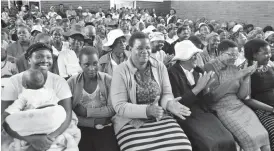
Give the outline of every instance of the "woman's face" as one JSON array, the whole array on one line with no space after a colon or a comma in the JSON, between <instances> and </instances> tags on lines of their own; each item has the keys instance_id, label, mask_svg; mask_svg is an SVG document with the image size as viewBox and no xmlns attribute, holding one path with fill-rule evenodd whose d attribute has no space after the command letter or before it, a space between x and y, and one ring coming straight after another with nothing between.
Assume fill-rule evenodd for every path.
<instances>
[{"instance_id":1,"label":"woman's face","mask_svg":"<svg viewBox=\"0 0 274 151\"><path fill-rule=\"evenodd\" d=\"M210 32L209 28L206 26L202 26L200 29L200 34L204 36L208 35Z\"/></svg>"},{"instance_id":2,"label":"woman's face","mask_svg":"<svg viewBox=\"0 0 274 151\"><path fill-rule=\"evenodd\" d=\"M53 61L52 54L49 50L45 49L44 49L37 51L33 52L28 61L30 65L30 68L33 69L37 69L41 71L47 71L52 67Z\"/></svg>"},{"instance_id":3,"label":"woman's face","mask_svg":"<svg viewBox=\"0 0 274 151\"><path fill-rule=\"evenodd\" d=\"M271 35L267 37L269 38L267 38L269 43L274 43L274 34Z\"/></svg>"},{"instance_id":4,"label":"woman's face","mask_svg":"<svg viewBox=\"0 0 274 151\"><path fill-rule=\"evenodd\" d=\"M234 65L239 55L238 47L230 47L232 48L228 48L228 50L222 53L219 57L222 62L227 65Z\"/></svg>"},{"instance_id":5,"label":"woman's face","mask_svg":"<svg viewBox=\"0 0 274 151\"><path fill-rule=\"evenodd\" d=\"M98 61L99 59L97 54L85 55L85 54L81 56L80 60L80 64L84 74L86 76L89 78L95 78L97 74L99 66L99 61Z\"/></svg>"},{"instance_id":6,"label":"woman's face","mask_svg":"<svg viewBox=\"0 0 274 151\"><path fill-rule=\"evenodd\" d=\"M126 21L122 21L120 27L123 32L128 32L130 29L130 24Z\"/></svg>"},{"instance_id":7,"label":"woman's face","mask_svg":"<svg viewBox=\"0 0 274 151\"><path fill-rule=\"evenodd\" d=\"M62 41L62 37L61 30L55 30L52 35L52 36L53 39L51 39L55 42L61 42Z\"/></svg>"},{"instance_id":8,"label":"woman's face","mask_svg":"<svg viewBox=\"0 0 274 151\"><path fill-rule=\"evenodd\" d=\"M142 21L141 23L140 21L139 26L140 31L144 30L145 29L145 25Z\"/></svg>"},{"instance_id":9,"label":"woman's face","mask_svg":"<svg viewBox=\"0 0 274 151\"><path fill-rule=\"evenodd\" d=\"M113 51L120 52L118 53L123 53L126 49L126 44L127 46L126 42L126 38L124 37L119 37L121 38L117 38L114 42L114 43Z\"/></svg>"},{"instance_id":10,"label":"woman's face","mask_svg":"<svg viewBox=\"0 0 274 151\"><path fill-rule=\"evenodd\" d=\"M224 32L220 33L220 41L222 41L226 39L228 39L228 34L225 30Z\"/></svg>"},{"instance_id":11,"label":"woman's face","mask_svg":"<svg viewBox=\"0 0 274 151\"><path fill-rule=\"evenodd\" d=\"M18 39L19 41L28 42L30 37L30 32L25 28L18 28L17 33Z\"/></svg>"},{"instance_id":12,"label":"woman's face","mask_svg":"<svg viewBox=\"0 0 274 151\"><path fill-rule=\"evenodd\" d=\"M217 49L219 44L220 44L220 37L219 36L215 36L213 37L209 40L209 44L211 48L216 49Z\"/></svg>"},{"instance_id":13,"label":"woman's face","mask_svg":"<svg viewBox=\"0 0 274 151\"><path fill-rule=\"evenodd\" d=\"M243 45L247 42L247 38L244 34L240 32L238 37L237 38L237 42L239 45Z\"/></svg>"},{"instance_id":14,"label":"woman's face","mask_svg":"<svg viewBox=\"0 0 274 151\"><path fill-rule=\"evenodd\" d=\"M79 51L83 46L84 44L84 40L82 36L78 35L74 35L71 37L69 37L69 44L71 49L75 51Z\"/></svg>"},{"instance_id":15,"label":"woman's face","mask_svg":"<svg viewBox=\"0 0 274 151\"><path fill-rule=\"evenodd\" d=\"M151 48L150 44L149 39L145 38L146 39L136 39L134 42L134 44L132 48L131 49L131 55L134 62L138 64L142 65L148 62L150 54L151 54Z\"/></svg>"},{"instance_id":16,"label":"woman's face","mask_svg":"<svg viewBox=\"0 0 274 151\"><path fill-rule=\"evenodd\" d=\"M170 14L172 15L175 14L174 10L170 10Z\"/></svg>"},{"instance_id":17,"label":"woman's face","mask_svg":"<svg viewBox=\"0 0 274 151\"><path fill-rule=\"evenodd\" d=\"M266 45L268 46L262 47L260 48L258 52L253 55L254 61L258 61L259 66L260 65L264 65L268 64L269 61L272 56L271 51L271 49L269 45Z\"/></svg>"}]
</instances>

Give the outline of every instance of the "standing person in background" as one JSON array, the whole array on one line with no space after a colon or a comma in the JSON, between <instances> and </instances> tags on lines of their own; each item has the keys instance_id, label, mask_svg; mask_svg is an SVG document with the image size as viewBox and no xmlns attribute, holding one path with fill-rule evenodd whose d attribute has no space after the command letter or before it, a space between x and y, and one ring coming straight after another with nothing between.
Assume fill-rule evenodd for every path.
<instances>
[{"instance_id":1,"label":"standing person in background","mask_svg":"<svg viewBox=\"0 0 274 151\"><path fill-rule=\"evenodd\" d=\"M59 15L63 18L67 18L66 13L66 11L64 9L64 5L63 4L59 4L59 10L57 12L58 16Z\"/></svg>"},{"instance_id":2,"label":"standing person in background","mask_svg":"<svg viewBox=\"0 0 274 151\"><path fill-rule=\"evenodd\" d=\"M177 21L177 19L176 10L172 8L171 10L170 8L170 11L168 15L166 16L167 24L167 25L171 23L176 23Z\"/></svg>"},{"instance_id":3,"label":"standing person in background","mask_svg":"<svg viewBox=\"0 0 274 151\"><path fill-rule=\"evenodd\" d=\"M50 12L49 10L48 15L49 19L53 18L58 14L55 12L55 8L56 7L52 6L50 8Z\"/></svg>"},{"instance_id":4,"label":"standing person in background","mask_svg":"<svg viewBox=\"0 0 274 151\"><path fill-rule=\"evenodd\" d=\"M102 9L101 6L95 16L95 18L105 18L105 15L103 11L102 13Z\"/></svg>"}]
</instances>

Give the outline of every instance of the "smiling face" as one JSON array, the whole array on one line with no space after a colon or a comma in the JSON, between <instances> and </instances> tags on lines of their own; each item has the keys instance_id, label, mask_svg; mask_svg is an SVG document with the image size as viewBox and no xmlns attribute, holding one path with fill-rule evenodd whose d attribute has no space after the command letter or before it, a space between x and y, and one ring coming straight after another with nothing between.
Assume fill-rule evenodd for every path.
<instances>
[{"instance_id":1,"label":"smiling face","mask_svg":"<svg viewBox=\"0 0 274 151\"><path fill-rule=\"evenodd\" d=\"M149 57L151 53L151 48L150 43L148 38L143 38L145 39L136 39L134 42L133 47L130 48L132 60L136 63L140 65L143 65L147 63L149 59Z\"/></svg>"},{"instance_id":2,"label":"smiling face","mask_svg":"<svg viewBox=\"0 0 274 151\"><path fill-rule=\"evenodd\" d=\"M20 26L17 30L17 34L19 42L20 41L25 42L29 41L30 35L30 33L27 28L21 27Z\"/></svg>"},{"instance_id":3,"label":"smiling face","mask_svg":"<svg viewBox=\"0 0 274 151\"><path fill-rule=\"evenodd\" d=\"M253 55L254 61L258 61L259 66L260 65L264 65L268 64L269 61L272 56L270 46L268 45L264 47L261 47L259 51Z\"/></svg>"},{"instance_id":4,"label":"smiling face","mask_svg":"<svg viewBox=\"0 0 274 151\"><path fill-rule=\"evenodd\" d=\"M239 52L238 47L232 47L228 48L228 50L222 53L221 54L219 57L222 62L227 65L234 65L239 55Z\"/></svg>"},{"instance_id":5,"label":"smiling face","mask_svg":"<svg viewBox=\"0 0 274 151\"><path fill-rule=\"evenodd\" d=\"M41 49L41 50L36 51L32 53L32 54L28 60L31 69L37 69L41 71L47 71L51 68L53 63L52 54L49 50L45 49Z\"/></svg>"},{"instance_id":6,"label":"smiling face","mask_svg":"<svg viewBox=\"0 0 274 151\"><path fill-rule=\"evenodd\" d=\"M219 44L220 44L220 37L219 36L215 36L210 39L208 45L209 43L210 48L215 49L217 49Z\"/></svg>"}]
</instances>

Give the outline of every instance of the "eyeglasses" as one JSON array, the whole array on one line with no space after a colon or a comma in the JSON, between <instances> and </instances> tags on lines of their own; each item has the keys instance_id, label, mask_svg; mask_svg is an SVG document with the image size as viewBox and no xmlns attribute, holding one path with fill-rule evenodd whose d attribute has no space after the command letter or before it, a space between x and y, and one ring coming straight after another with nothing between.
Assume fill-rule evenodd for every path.
<instances>
[{"instance_id":1,"label":"eyeglasses","mask_svg":"<svg viewBox=\"0 0 274 151\"><path fill-rule=\"evenodd\" d=\"M226 54L231 57L235 57L234 58L239 56L239 53L223 53Z\"/></svg>"}]
</instances>

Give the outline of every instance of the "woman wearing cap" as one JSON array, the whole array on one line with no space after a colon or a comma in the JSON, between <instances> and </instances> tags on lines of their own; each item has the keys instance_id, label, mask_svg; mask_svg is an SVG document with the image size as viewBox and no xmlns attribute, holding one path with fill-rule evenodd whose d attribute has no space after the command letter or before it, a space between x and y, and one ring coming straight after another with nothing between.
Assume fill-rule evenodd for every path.
<instances>
[{"instance_id":1,"label":"woman wearing cap","mask_svg":"<svg viewBox=\"0 0 274 151\"><path fill-rule=\"evenodd\" d=\"M82 48L84 44L85 34L82 33L82 28L81 26L76 24L76 25L73 26L70 31L64 33L64 36L68 37L69 44L69 48L67 48L59 53L58 60L59 75L64 78L67 79L70 77L79 73L83 71L82 70L79 64L79 58L78 60L79 53Z\"/></svg>"},{"instance_id":2,"label":"woman wearing cap","mask_svg":"<svg viewBox=\"0 0 274 151\"><path fill-rule=\"evenodd\" d=\"M183 116L189 116L190 112L188 108L178 103L179 98L174 99L171 88L166 67L160 62L150 57L151 49L149 40L147 35L141 32L138 32L133 34L129 41L131 55L128 60L117 67L113 74L113 79L111 85L111 100L116 114L112 119L114 124L114 128L118 143L121 151L138 150L180 150L191 151L191 145L187 137L183 131L173 118L167 112L171 113L183 119Z\"/></svg>"},{"instance_id":3,"label":"woman wearing cap","mask_svg":"<svg viewBox=\"0 0 274 151\"><path fill-rule=\"evenodd\" d=\"M251 98L257 100L247 101L246 100L246 104L253 108L258 117L268 132L270 139L271 149L274 150L274 99L273 101L274 95L274 64L270 60L271 56L271 52L270 47L268 43L262 40L256 39L250 41L245 44L245 57L247 58L249 67L253 65L253 61L258 61L258 67L254 74L251 77Z\"/></svg>"},{"instance_id":4,"label":"woman wearing cap","mask_svg":"<svg viewBox=\"0 0 274 151\"><path fill-rule=\"evenodd\" d=\"M203 50L197 48L190 40L186 40L178 43L175 47L176 56L172 59L176 62L168 71L174 97L181 97L180 103L190 108L192 114L184 120L177 120L180 125L184 130L189 138L194 150L197 151L236 151L236 147L234 139L231 133L228 131L214 114L213 111L209 110L205 105L205 100L203 100L202 93L210 81L214 73L211 71L207 73L197 66L197 54Z\"/></svg>"},{"instance_id":5,"label":"woman wearing cap","mask_svg":"<svg viewBox=\"0 0 274 151\"><path fill-rule=\"evenodd\" d=\"M223 124L233 135L239 144L242 149L246 151L270 151L270 149L268 133L261 123L256 115L249 107L244 104L241 100L245 100L250 94L250 76L256 69L256 64L244 69L239 71L237 67L234 64L237 58L239 51L236 43L229 40L225 40L219 44L218 49L220 53L216 59L209 63L204 66L204 68L207 72L214 71L215 75L213 76L214 80L210 85L206 87L206 91L204 97L206 101L208 107L214 111L219 119Z\"/></svg>"},{"instance_id":6,"label":"woman wearing cap","mask_svg":"<svg viewBox=\"0 0 274 151\"><path fill-rule=\"evenodd\" d=\"M16 31L17 31L18 40L15 42L9 45L7 49L8 55L12 56L16 58L17 58L23 54L28 48L30 45L30 30L27 26L23 25L20 25L18 26Z\"/></svg>"},{"instance_id":7,"label":"woman wearing cap","mask_svg":"<svg viewBox=\"0 0 274 151\"><path fill-rule=\"evenodd\" d=\"M80 131L77 127L77 123L78 121L75 115L73 117L71 106L71 97L72 97L70 89L67 83L64 79L53 73L49 72L49 70L52 65L52 49L46 45L42 43L36 43L29 48L26 53L26 57L30 65L30 70L37 70L41 71L44 76L46 82L44 86L47 88L53 89L60 100L57 104L62 105L66 112L66 118L62 125L55 131L49 134L33 135L24 137L15 132L5 123L3 125L6 131L10 135L3 135L5 140L9 139L8 137L16 138L28 142L32 150L47 150L53 148L59 151L66 149L68 147L70 147L66 145L77 145L80 139ZM3 89L3 94L1 98L1 104L3 111L17 99L19 95L25 87L26 79L22 78L24 73L17 74L11 77L9 82L12 84L6 85ZM73 144L67 144L66 141L60 146L57 144L53 145L55 141L62 139L64 138L57 137L66 131L74 133L72 138ZM2 118L5 119L6 117Z\"/></svg>"},{"instance_id":8,"label":"woman wearing cap","mask_svg":"<svg viewBox=\"0 0 274 151\"><path fill-rule=\"evenodd\" d=\"M80 64L83 71L79 74L71 77L68 81L70 87L73 95L72 107L78 117L79 122L78 125L81 131L81 139L79 145L79 151L119 151L113 128L111 124L111 117L116 113L111 105L109 93L110 92L111 76L105 73L99 72L98 54L97 49L93 47L88 46L83 48L80 52L79 57Z\"/></svg>"},{"instance_id":9,"label":"woman wearing cap","mask_svg":"<svg viewBox=\"0 0 274 151\"><path fill-rule=\"evenodd\" d=\"M108 34L108 39L107 43L103 44L105 45L103 46L110 47L111 51L104 55L99 59L100 69L101 72L107 73L111 76L113 72L117 66L118 65L123 62L127 60L129 54L128 53L126 50L126 39L122 30L118 29L117 29L110 31Z\"/></svg>"},{"instance_id":10,"label":"woman wearing cap","mask_svg":"<svg viewBox=\"0 0 274 151\"><path fill-rule=\"evenodd\" d=\"M268 31L266 32L265 33L265 39L264 37L265 41L267 41L269 43L271 50L272 54L271 61L273 61L274 63L274 31Z\"/></svg>"}]
</instances>

